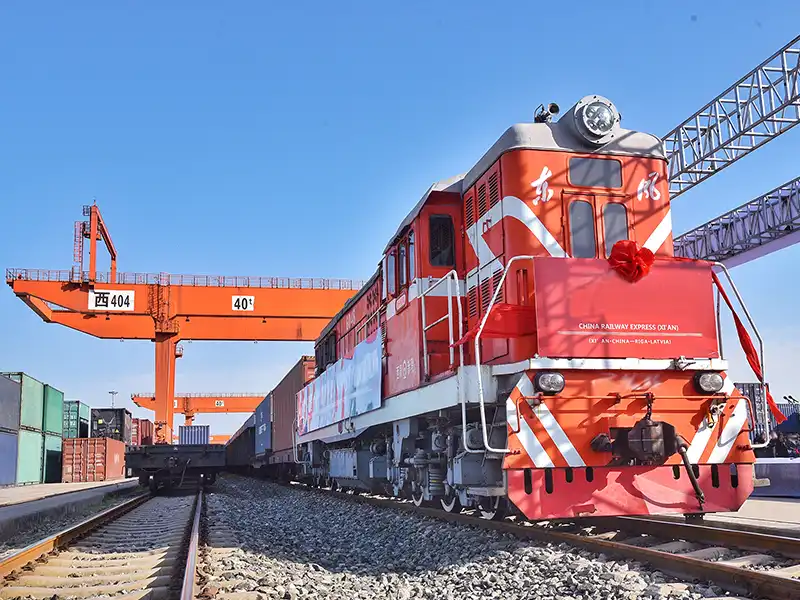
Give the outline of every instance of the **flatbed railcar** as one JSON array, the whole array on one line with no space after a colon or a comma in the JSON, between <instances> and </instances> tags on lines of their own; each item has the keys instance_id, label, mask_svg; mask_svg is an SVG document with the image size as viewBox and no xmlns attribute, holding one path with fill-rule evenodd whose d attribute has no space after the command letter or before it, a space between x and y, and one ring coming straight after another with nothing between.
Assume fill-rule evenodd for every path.
<instances>
[{"instance_id":1,"label":"flatbed railcar","mask_svg":"<svg viewBox=\"0 0 800 600\"><path fill-rule=\"evenodd\" d=\"M677 258L673 252L667 156L662 140L647 133L621 128L619 111L608 99L594 95L582 98L555 122L558 106L539 107L533 122L513 124L466 173L432 185L402 222L384 250L375 274L320 334L315 347L315 377L298 391L294 415L273 424L273 440L284 440L275 461L282 474L311 484L374 491L411 498L415 504L433 503L448 511L477 507L485 518L498 518L510 510L532 520L665 513L689 514L737 510L754 489L754 447L748 435L757 420L769 432L767 407L775 408L763 378L763 358L742 325L739 339L768 402L756 411L727 376L714 300L734 311L741 299L723 265Z\"/></svg>"},{"instance_id":2,"label":"flatbed railcar","mask_svg":"<svg viewBox=\"0 0 800 600\"><path fill-rule=\"evenodd\" d=\"M139 478L139 484L149 488L154 492L160 489L183 489L214 484L217 476L225 467L225 446L220 444L187 444L181 445L156 444L143 446L127 446L125 457L126 468L131 470L133 476Z\"/></svg>"}]
</instances>

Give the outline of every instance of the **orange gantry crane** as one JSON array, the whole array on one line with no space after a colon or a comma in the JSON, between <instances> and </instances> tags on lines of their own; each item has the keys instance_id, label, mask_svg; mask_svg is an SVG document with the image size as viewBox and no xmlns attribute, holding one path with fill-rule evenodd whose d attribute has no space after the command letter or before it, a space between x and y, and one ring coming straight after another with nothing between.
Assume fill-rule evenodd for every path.
<instances>
[{"instance_id":1,"label":"orange gantry crane","mask_svg":"<svg viewBox=\"0 0 800 600\"><path fill-rule=\"evenodd\" d=\"M186 425L191 425L195 416L201 413L252 413L263 400L267 394L249 393L220 393L216 394L208 393L187 393L183 394L175 394L173 400L173 410L175 414L184 414ZM156 403L155 395L150 393L137 393L131 395L131 399L137 406L155 411Z\"/></svg>"},{"instance_id":2,"label":"orange gantry crane","mask_svg":"<svg viewBox=\"0 0 800 600\"><path fill-rule=\"evenodd\" d=\"M14 293L47 323L56 323L99 338L127 340L149 340L155 342L155 443L170 443L175 406L174 389L176 357L181 354L176 344L181 340L246 341L312 341L363 282L350 280L174 275L163 273L117 273L117 253L98 206L83 206L83 215L89 221L76 221L74 232L74 267L70 270L7 269L6 278ZM97 241L103 241L111 259L109 272L97 272ZM85 239L89 240L88 271L84 271Z\"/></svg>"}]
</instances>

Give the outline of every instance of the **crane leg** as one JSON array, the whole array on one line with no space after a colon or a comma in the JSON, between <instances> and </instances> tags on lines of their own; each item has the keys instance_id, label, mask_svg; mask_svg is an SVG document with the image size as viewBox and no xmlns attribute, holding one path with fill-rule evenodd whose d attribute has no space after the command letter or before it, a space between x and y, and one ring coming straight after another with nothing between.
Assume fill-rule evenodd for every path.
<instances>
[{"instance_id":1,"label":"crane leg","mask_svg":"<svg viewBox=\"0 0 800 600\"><path fill-rule=\"evenodd\" d=\"M155 394L155 443L171 444L174 413L175 350L177 340L174 335L157 333L155 339L155 373L156 377Z\"/></svg>"}]
</instances>

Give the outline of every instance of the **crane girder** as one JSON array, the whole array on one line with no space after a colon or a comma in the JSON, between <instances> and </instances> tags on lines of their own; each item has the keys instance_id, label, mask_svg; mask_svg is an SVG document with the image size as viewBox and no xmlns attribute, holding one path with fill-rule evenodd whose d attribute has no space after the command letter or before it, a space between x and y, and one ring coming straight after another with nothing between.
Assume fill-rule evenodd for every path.
<instances>
[{"instance_id":1,"label":"crane girder","mask_svg":"<svg viewBox=\"0 0 800 600\"><path fill-rule=\"evenodd\" d=\"M663 139L669 163L670 197L675 198L796 125L800 122L800 87L797 82L800 75L800 36L798 36L669 133Z\"/></svg>"},{"instance_id":2,"label":"crane girder","mask_svg":"<svg viewBox=\"0 0 800 600\"><path fill-rule=\"evenodd\" d=\"M319 283L315 288L315 280L298 280L297 287L288 287L294 281L285 279L287 287L231 287L204 285L169 284L169 281L187 281L190 277L166 279L167 284L93 284L63 281L62 272L8 269L5 277L13 291L47 322L57 323L100 338L112 339L151 340L158 333L167 333L188 340L261 341L313 341L354 292L338 282L334 288ZM121 274L119 280L153 281L156 277L145 274ZM228 283L258 283L258 278L227 278ZM127 301L127 305L114 308L115 298ZM102 298L102 306L98 306L98 298Z\"/></svg>"},{"instance_id":3,"label":"crane girder","mask_svg":"<svg viewBox=\"0 0 800 600\"><path fill-rule=\"evenodd\" d=\"M673 239L676 256L722 262L730 267L742 264L800 241L800 176L745 204Z\"/></svg>"}]
</instances>

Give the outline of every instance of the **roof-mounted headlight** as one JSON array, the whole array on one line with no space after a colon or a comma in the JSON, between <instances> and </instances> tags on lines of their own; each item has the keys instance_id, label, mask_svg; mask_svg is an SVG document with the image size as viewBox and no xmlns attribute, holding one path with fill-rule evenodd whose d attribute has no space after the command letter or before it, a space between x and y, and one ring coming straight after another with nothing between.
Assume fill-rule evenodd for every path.
<instances>
[{"instance_id":1,"label":"roof-mounted headlight","mask_svg":"<svg viewBox=\"0 0 800 600\"><path fill-rule=\"evenodd\" d=\"M580 135L588 142L595 145L602 145L610 141L619 127L621 118L619 113L613 103L601 96L593 95L582 98L575 106L573 110L574 125Z\"/></svg>"}]
</instances>

